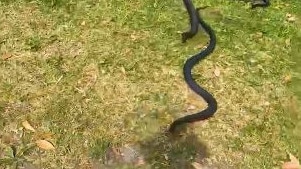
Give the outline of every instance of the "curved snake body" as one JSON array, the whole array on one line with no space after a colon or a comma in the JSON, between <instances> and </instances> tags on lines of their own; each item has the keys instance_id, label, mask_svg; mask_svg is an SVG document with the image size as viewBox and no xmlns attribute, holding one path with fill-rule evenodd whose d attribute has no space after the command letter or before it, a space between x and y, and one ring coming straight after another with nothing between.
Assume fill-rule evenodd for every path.
<instances>
[{"instance_id":1,"label":"curved snake body","mask_svg":"<svg viewBox=\"0 0 301 169\"><path fill-rule=\"evenodd\" d=\"M190 18L191 26L190 31L182 33L182 41L184 42L188 39L192 38L198 31L198 27L200 23L200 25L209 36L210 41L208 45L205 49L189 58L185 63L183 68L184 74L184 78L189 87L197 94L203 97L206 102L208 103L208 107L204 110L194 114L189 115L176 119L171 125L169 129L170 132L174 132L177 126L186 123L190 123L206 119L212 116L216 112L217 108L217 102L215 98L208 92L205 89L198 85L194 78L192 76L192 70L195 65L200 61L213 52L215 48L216 44L216 37L214 32L210 26L202 20L197 10L192 3L191 0L184 0L184 4L188 12ZM199 24L194 24L198 22Z\"/></svg>"},{"instance_id":2,"label":"curved snake body","mask_svg":"<svg viewBox=\"0 0 301 169\"><path fill-rule=\"evenodd\" d=\"M207 119L213 116L217 109L217 101L210 93L200 86L199 86L195 80L192 76L192 70L195 65L200 61L205 58L213 52L215 48L216 44L216 36L213 30L200 16L198 12L200 8L196 9L193 4L191 0L183 0L185 6L189 15L190 21L190 30L186 32L182 33L182 40L183 44L187 40L195 36L198 32L200 25L209 36L209 43L206 48L201 51L197 54L194 55L185 62L183 70L184 74L184 78L189 87L197 94L201 96L208 104L207 108L201 111L194 114L187 115L183 117L176 119L170 126L169 130L172 134L175 131L176 127L182 124L186 123L190 123ZM262 0L258 3L254 2L252 4L252 8L261 7L266 7L270 5L269 0Z\"/></svg>"}]
</instances>

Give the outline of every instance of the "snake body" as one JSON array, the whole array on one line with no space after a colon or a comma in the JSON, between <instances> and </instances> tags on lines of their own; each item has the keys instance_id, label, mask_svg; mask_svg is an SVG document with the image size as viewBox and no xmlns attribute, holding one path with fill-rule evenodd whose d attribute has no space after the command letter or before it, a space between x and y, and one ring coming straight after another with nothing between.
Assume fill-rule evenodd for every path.
<instances>
[{"instance_id":1,"label":"snake body","mask_svg":"<svg viewBox=\"0 0 301 169\"><path fill-rule=\"evenodd\" d=\"M206 48L189 58L185 63L183 69L184 74L184 78L187 84L194 92L202 97L208 104L207 108L194 114L187 115L179 118L174 121L170 126L169 130L172 134L174 132L177 126L187 123L190 123L198 121L205 120L213 116L217 110L217 101L210 93L200 86L199 86L195 80L192 76L192 70L194 66L213 52L215 48L216 44L216 37L215 33L211 27L201 18L198 12L200 8L196 9L193 4L191 0L183 0L184 4L189 15L190 23L190 30L186 32L182 33L182 42L185 43L189 39L195 36L198 32L200 25L209 37L209 43ZM270 5L269 0L262 0L258 3L254 2L252 4L252 8L261 7L266 7Z\"/></svg>"},{"instance_id":2,"label":"snake body","mask_svg":"<svg viewBox=\"0 0 301 169\"><path fill-rule=\"evenodd\" d=\"M205 58L214 51L216 44L216 37L214 32L212 28L200 17L198 12L191 1L192 0L184 0L184 4L186 8L189 15L191 24L190 31L182 33L182 41L184 42L188 39L193 37L198 31L199 24L209 36L210 41L207 47L203 50L197 54L196 54L191 57L185 62L183 70L184 74L184 78L189 87L197 94L204 98L208 105L206 109L194 114L189 115L176 119L170 126L169 131L174 132L177 126L186 123L190 123L198 121L207 119L212 116L213 116L217 109L217 102L215 98L208 92L205 89L198 85L194 78L192 76L192 70L195 65L200 61Z\"/></svg>"},{"instance_id":3,"label":"snake body","mask_svg":"<svg viewBox=\"0 0 301 169\"><path fill-rule=\"evenodd\" d=\"M262 7L268 7L270 4L269 0L262 0L258 1L254 0L253 1L251 5L251 8Z\"/></svg>"}]
</instances>

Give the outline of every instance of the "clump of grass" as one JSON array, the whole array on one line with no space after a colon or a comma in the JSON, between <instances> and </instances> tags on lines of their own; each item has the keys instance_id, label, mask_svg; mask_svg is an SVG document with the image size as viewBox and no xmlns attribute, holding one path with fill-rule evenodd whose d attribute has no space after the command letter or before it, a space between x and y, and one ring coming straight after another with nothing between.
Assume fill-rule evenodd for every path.
<instances>
[{"instance_id":1,"label":"clump of grass","mask_svg":"<svg viewBox=\"0 0 301 169\"><path fill-rule=\"evenodd\" d=\"M41 39L38 37L31 37L29 38L28 38L26 42L25 42L27 46L28 46L30 50L35 51L39 51L37 50L41 49Z\"/></svg>"}]
</instances>

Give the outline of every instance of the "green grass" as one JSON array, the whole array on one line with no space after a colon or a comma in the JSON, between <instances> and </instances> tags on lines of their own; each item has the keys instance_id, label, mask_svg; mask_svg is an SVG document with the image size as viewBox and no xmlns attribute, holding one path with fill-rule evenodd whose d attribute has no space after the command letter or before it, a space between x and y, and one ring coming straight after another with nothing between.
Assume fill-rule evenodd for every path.
<instances>
[{"instance_id":1,"label":"green grass","mask_svg":"<svg viewBox=\"0 0 301 169\"><path fill-rule=\"evenodd\" d=\"M250 10L248 4L239 1L215 0L195 0L196 6L211 6L201 12L203 17L215 30L218 40L216 51L194 69L194 74L200 84L210 91L217 99L219 108L215 117L207 121L194 124L180 137L168 137L163 132L174 119L184 115L186 110L192 105L198 108L204 108L206 104L188 90L182 75L182 68L185 60L206 45L207 37L201 34L185 44L181 43L180 33L188 27L188 17L181 1L168 1L147 0L141 1L105 0L69 0L38 0L34 1L24 0L9 1L1 0L0 5L0 108L0 165L5 168L11 168L15 165L33 165L39 168L86 168L99 167L113 159L112 165L116 168L138 168L109 156L127 145L138 146L140 155L144 157L144 164L139 168L190 168L193 161L220 168L279 168L286 159L289 152L300 158L299 142L301 135L297 95L301 96L297 83L301 72L298 67L301 38L301 4L298 0L272 1L272 6L266 9ZM37 139L46 139L55 145L55 151L44 151L33 145ZM33 133L23 129L21 123L27 119L37 131ZM11 145L17 148L18 156L12 157ZM295 17L295 21L289 22L287 13ZM217 78L213 73L217 70L221 72ZM290 82L289 76L293 77L293 83Z\"/></svg>"}]
</instances>

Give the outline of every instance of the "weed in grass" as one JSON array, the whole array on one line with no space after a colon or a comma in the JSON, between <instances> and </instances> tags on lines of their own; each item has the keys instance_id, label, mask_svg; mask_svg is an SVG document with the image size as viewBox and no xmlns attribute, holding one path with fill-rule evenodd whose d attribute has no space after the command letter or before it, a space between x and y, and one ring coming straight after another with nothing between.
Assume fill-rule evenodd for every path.
<instances>
[{"instance_id":1,"label":"weed in grass","mask_svg":"<svg viewBox=\"0 0 301 169\"><path fill-rule=\"evenodd\" d=\"M31 37L27 39L25 43L31 51L35 52L39 50L40 48L41 50L41 45L42 43L40 37Z\"/></svg>"}]
</instances>

